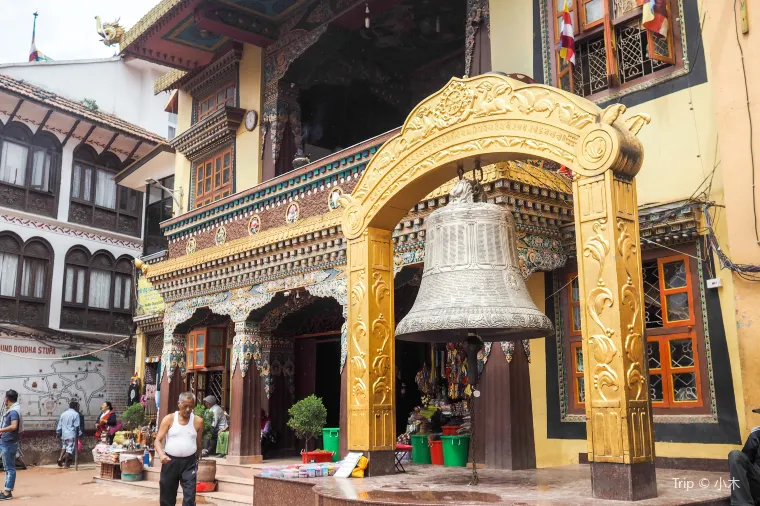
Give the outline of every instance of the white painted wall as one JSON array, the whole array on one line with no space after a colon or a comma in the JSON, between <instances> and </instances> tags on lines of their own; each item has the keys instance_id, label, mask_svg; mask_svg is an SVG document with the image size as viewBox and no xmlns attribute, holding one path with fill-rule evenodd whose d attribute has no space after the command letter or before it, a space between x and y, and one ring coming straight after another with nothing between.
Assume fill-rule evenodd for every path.
<instances>
[{"instance_id":1,"label":"white painted wall","mask_svg":"<svg viewBox=\"0 0 760 506\"><path fill-rule=\"evenodd\" d=\"M170 120L169 114L164 111L169 94L153 95L153 84L155 79L168 72L168 68L139 60L126 60L119 57L97 60L63 61L11 64L0 65L0 73L35 85L75 101L86 99L95 100L100 111L114 115L164 137L168 135ZM43 238L52 245L54 252L49 322L50 328L59 329L63 291L66 252L75 245L81 245L93 253L100 250L107 250L116 258L123 255L135 257L142 253L142 248L132 248L115 245L108 242L109 237L141 245L140 238L125 236L102 230L68 223L73 157L77 142L70 142L63 148L57 219L52 219L0 207L0 231L11 231L19 235L25 241L33 237ZM86 232L101 237L96 240L71 234L54 232L45 228L45 224ZM22 218L29 221L24 224L11 223L6 217Z\"/></svg>"},{"instance_id":2,"label":"white painted wall","mask_svg":"<svg viewBox=\"0 0 760 506\"><path fill-rule=\"evenodd\" d=\"M46 240L52 245L54 256L53 261L51 298L50 303L49 326L54 329L60 329L60 319L63 294L65 263L65 257L70 248L76 245L84 246L91 254L102 249L108 251L116 258L122 255L127 255L135 257L141 254L141 250L113 245L101 240L92 240L85 237L70 235L43 230L24 225L20 225L2 220L0 224L0 230L13 232L17 234L25 241L37 236ZM118 235L87 227L73 226L79 229L84 229L93 234L99 234L103 237L110 236L137 243L141 241L137 238ZM37 222L42 222L46 219L30 214L16 212L12 214ZM55 223L63 227L69 226L65 223ZM0 214L5 214L0 208Z\"/></svg>"},{"instance_id":3,"label":"white painted wall","mask_svg":"<svg viewBox=\"0 0 760 506\"><path fill-rule=\"evenodd\" d=\"M167 92L154 96L153 85L155 80L171 69L140 60L126 60L118 56L108 59L71 61L60 61L10 64L0 65L0 73L34 84L55 93L76 101L86 99L95 100L100 111L115 115L122 119L140 126L164 137L168 136L169 117L164 108L169 98Z\"/></svg>"}]
</instances>

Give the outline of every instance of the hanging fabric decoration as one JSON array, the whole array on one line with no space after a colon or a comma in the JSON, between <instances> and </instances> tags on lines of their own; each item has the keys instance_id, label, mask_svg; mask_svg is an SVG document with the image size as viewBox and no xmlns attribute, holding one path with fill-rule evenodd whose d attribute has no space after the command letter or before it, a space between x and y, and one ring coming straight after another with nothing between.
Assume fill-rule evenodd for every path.
<instances>
[{"instance_id":1,"label":"hanging fabric decoration","mask_svg":"<svg viewBox=\"0 0 760 506\"><path fill-rule=\"evenodd\" d=\"M365 29L369 29L371 25L370 20L370 11L368 3L365 3Z\"/></svg>"},{"instance_id":2,"label":"hanging fabric decoration","mask_svg":"<svg viewBox=\"0 0 760 506\"><path fill-rule=\"evenodd\" d=\"M468 378L467 363L466 346L462 343L446 343L446 360L445 373L448 384L448 395L451 400L458 400L464 398L466 393L466 388L469 383Z\"/></svg>"},{"instance_id":3,"label":"hanging fabric decoration","mask_svg":"<svg viewBox=\"0 0 760 506\"><path fill-rule=\"evenodd\" d=\"M506 357L507 363L511 363L513 356L515 348L515 341L508 341L506 342L501 342L501 347Z\"/></svg>"}]
</instances>

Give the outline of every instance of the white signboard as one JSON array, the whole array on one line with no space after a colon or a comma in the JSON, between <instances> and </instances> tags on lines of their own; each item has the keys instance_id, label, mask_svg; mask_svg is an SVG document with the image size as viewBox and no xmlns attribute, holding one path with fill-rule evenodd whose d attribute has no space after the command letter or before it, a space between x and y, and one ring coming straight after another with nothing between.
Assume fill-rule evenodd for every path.
<instances>
[{"instance_id":1,"label":"white signboard","mask_svg":"<svg viewBox=\"0 0 760 506\"><path fill-rule=\"evenodd\" d=\"M357 453L351 452L344 459L342 464L336 472L334 476L337 478L349 478L352 472L356 467L359 461L363 454L358 452Z\"/></svg>"},{"instance_id":2,"label":"white signboard","mask_svg":"<svg viewBox=\"0 0 760 506\"><path fill-rule=\"evenodd\" d=\"M55 430L59 415L67 409L70 401L77 400L84 415L90 420L100 412L99 407L106 398L107 353L75 359L65 358L86 353L81 351L64 351L67 347L48 346L32 340L0 338L0 360L0 401L6 390L12 389L18 392L23 416L24 430ZM53 360L34 360L37 358L44 358ZM9 352L15 356L4 354Z\"/></svg>"}]
</instances>

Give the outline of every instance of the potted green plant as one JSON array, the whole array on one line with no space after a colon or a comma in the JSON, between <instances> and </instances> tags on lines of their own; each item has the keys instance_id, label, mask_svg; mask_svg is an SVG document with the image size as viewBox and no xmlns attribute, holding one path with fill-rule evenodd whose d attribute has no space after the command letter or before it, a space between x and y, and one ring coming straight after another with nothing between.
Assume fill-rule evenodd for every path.
<instances>
[{"instance_id":1,"label":"potted green plant","mask_svg":"<svg viewBox=\"0 0 760 506\"><path fill-rule=\"evenodd\" d=\"M144 407L141 404L137 403L130 406L123 411L121 415L121 421L125 430L129 431L133 431L147 425L149 421L147 416L146 416Z\"/></svg>"},{"instance_id":2,"label":"potted green plant","mask_svg":"<svg viewBox=\"0 0 760 506\"><path fill-rule=\"evenodd\" d=\"M210 459L203 459L202 456L198 463L196 492L211 492L215 490L216 460ZM194 409L194 415L203 419L203 433L202 438L205 445L213 436L213 412L200 403Z\"/></svg>"},{"instance_id":3,"label":"potted green plant","mask_svg":"<svg viewBox=\"0 0 760 506\"><path fill-rule=\"evenodd\" d=\"M289 410L290 419L287 424L296 434L298 438L305 440L305 447L302 453L302 457L303 463L314 462L331 462L334 453L322 450L308 451L308 445L310 440L321 433L326 423L327 412L322 400L314 395L310 395L294 404Z\"/></svg>"}]
</instances>

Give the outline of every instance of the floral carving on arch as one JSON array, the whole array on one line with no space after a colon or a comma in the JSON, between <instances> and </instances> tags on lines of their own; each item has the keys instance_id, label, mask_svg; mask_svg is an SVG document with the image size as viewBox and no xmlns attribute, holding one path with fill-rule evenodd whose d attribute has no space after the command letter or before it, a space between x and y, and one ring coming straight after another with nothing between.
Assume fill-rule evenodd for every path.
<instances>
[{"instance_id":1,"label":"floral carving on arch","mask_svg":"<svg viewBox=\"0 0 760 506\"><path fill-rule=\"evenodd\" d=\"M343 209L343 231L348 239L355 239L369 226L390 230L429 190L445 183L456 176L457 165L477 159L486 164L506 159L529 158L549 159L566 166L580 176L593 177L611 169L630 178L639 172L643 159L643 149L635 134L651 119L642 113L624 119L625 106L617 103L603 110L588 100L549 86L523 83L500 74L486 74L470 79L452 78L444 88L419 104L408 117L400 133L383 145L369 164L352 194L339 197Z\"/></svg>"}]
</instances>

